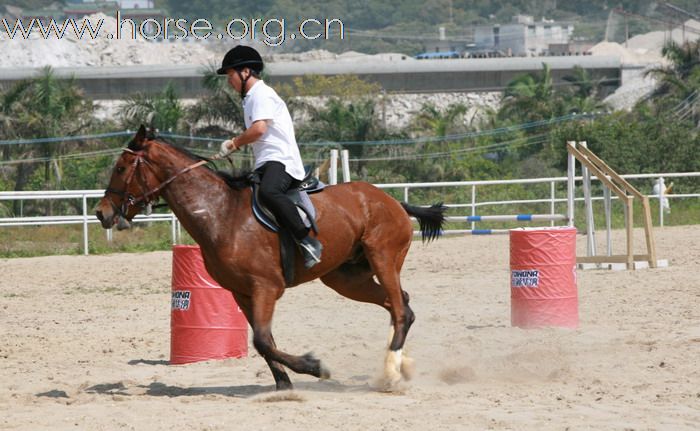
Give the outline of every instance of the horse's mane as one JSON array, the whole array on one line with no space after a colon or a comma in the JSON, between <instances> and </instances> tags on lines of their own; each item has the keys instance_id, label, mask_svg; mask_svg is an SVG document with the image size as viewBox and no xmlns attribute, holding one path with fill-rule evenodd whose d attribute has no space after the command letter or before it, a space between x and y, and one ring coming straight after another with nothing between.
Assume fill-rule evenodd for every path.
<instances>
[{"instance_id":1,"label":"horse's mane","mask_svg":"<svg viewBox=\"0 0 700 431\"><path fill-rule=\"evenodd\" d=\"M230 188L237 190L241 190L251 186L251 182L249 178L251 171L245 171L234 174L224 171L216 169L208 164L204 166L213 172L223 179ZM152 140L156 140L172 148L182 154L197 161L206 161L212 164L213 160L196 154L187 149L180 146L162 137L151 134L147 136L147 139ZM130 147L135 145L133 139L129 144L129 148L136 150Z\"/></svg>"}]
</instances>

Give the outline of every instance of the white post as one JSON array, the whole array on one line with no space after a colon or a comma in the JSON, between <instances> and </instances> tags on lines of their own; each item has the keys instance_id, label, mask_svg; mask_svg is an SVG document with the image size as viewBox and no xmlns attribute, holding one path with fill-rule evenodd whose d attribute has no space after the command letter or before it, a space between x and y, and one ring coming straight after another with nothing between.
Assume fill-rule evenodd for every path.
<instances>
[{"instance_id":1,"label":"white post","mask_svg":"<svg viewBox=\"0 0 700 431\"><path fill-rule=\"evenodd\" d=\"M173 214L171 220L171 227L172 245L177 245L177 229L176 227L177 219L173 212Z\"/></svg>"},{"instance_id":2,"label":"white post","mask_svg":"<svg viewBox=\"0 0 700 431\"><path fill-rule=\"evenodd\" d=\"M405 203L409 203L409 187L404 187L404 201Z\"/></svg>"},{"instance_id":3,"label":"white post","mask_svg":"<svg viewBox=\"0 0 700 431\"><path fill-rule=\"evenodd\" d=\"M612 206L611 197L611 192L608 187L604 187L603 191L604 195L604 206L606 225L606 240L607 256L612 256L612 251L611 228L611 204Z\"/></svg>"},{"instance_id":4,"label":"white post","mask_svg":"<svg viewBox=\"0 0 700 431\"><path fill-rule=\"evenodd\" d=\"M471 206L472 212L471 210L471 215L474 216L476 215L476 185L472 185L471 196ZM473 231L475 228L475 222L471 222L471 230Z\"/></svg>"},{"instance_id":5,"label":"white post","mask_svg":"<svg viewBox=\"0 0 700 431\"><path fill-rule=\"evenodd\" d=\"M182 226L176 216L174 216L176 221L177 231L177 242L178 244L182 242Z\"/></svg>"},{"instance_id":6,"label":"white post","mask_svg":"<svg viewBox=\"0 0 700 431\"><path fill-rule=\"evenodd\" d=\"M664 227L664 201L665 187L665 183L663 177L658 178L658 188L659 210L659 219L660 227Z\"/></svg>"},{"instance_id":7,"label":"white post","mask_svg":"<svg viewBox=\"0 0 700 431\"><path fill-rule=\"evenodd\" d=\"M338 150L332 149L330 152L330 159L329 178L329 182L331 186L337 184L337 168L338 154Z\"/></svg>"},{"instance_id":8,"label":"white post","mask_svg":"<svg viewBox=\"0 0 700 431\"><path fill-rule=\"evenodd\" d=\"M113 229L111 228L106 230L106 238L109 243L111 243L113 240Z\"/></svg>"},{"instance_id":9,"label":"white post","mask_svg":"<svg viewBox=\"0 0 700 431\"><path fill-rule=\"evenodd\" d=\"M587 256L596 256L595 233L594 222L592 205L591 190L591 184L590 171L586 166L582 166L583 184L586 217L587 233ZM584 141L579 143L582 147L586 148L588 144Z\"/></svg>"},{"instance_id":10,"label":"white post","mask_svg":"<svg viewBox=\"0 0 700 431\"><path fill-rule=\"evenodd\" d=\"M82 198L83 210L83 235L84 255L89 255L88 242L88 227L87 204L87 198L84 193Z\"/></svg>"},{"instance_id":11,"label":"white post","mask_svg":"<svg viewBox=\"0 0 700 431\"><path fill-rule=\"evenodd\" d=\"M556 196L555 189L555 183L553 180L550 184L550 194L551 198L550 207L550 213L553 217L555 214L555 200ZM550 220L550 225L552 228L555 224L554 220Z\"/></svg>"},{"instance_id":12,"label":"white post","mask_svg":"<svg viewBox=\"0 0 700 431\"><path fill-rule=\"evenodd\" d=\"M575 186L575 157L570 153L568 154L567 183L567 209L568 227L574 227L574 206L575 202L574 198ZM571 141L569 143L575 147L577 142Z\"/></svg>"},{"instance_id":13,"label":"white post","mask_svg":"<svg viewBox=\"0 0 700 431\"><path fill-rule=\"evenodd\" d=\"M351 181L349 165L349 151L345 149L341 151L341 161L343 177L343 182L349 182Z\"/></svg>"}]
</instances>

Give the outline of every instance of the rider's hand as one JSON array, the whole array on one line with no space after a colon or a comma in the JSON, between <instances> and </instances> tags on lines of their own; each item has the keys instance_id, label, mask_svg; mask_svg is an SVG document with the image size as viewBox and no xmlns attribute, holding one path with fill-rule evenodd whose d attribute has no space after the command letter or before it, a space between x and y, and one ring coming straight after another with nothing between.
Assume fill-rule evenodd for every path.
<instances>
[{"instance_id":1,"label":"rider's hand","mask_svg":"<svg viewBox=\"0 0 700 431\"><path fill-rule=\"evenodd\" d=\"M218 157L222 158L237 150L237 148L232 140L229 139L222 142L220 150L218 154Z\"/></svg>"}]
</instances>

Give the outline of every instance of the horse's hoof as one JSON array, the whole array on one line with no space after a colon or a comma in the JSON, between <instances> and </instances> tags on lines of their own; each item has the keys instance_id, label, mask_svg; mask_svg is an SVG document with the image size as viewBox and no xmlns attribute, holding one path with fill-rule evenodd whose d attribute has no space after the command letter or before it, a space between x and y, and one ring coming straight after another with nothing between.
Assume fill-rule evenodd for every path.
<instances>
[{"instance_id":1,"label":"horse's hoof","mask_svg":"<svg viewBox=\"0 0 700 431\"><path fill-rule=\"evenodd\" d=\"M324 365L320 364L320 374L319 378L324 380L329 379L331 378L331 374L330 370L326 367Z\"/></svg>"},{"instance_id":2,"label":"horse's hoof","mask_svg":"<svg viewBox=\"0 0 700 431\"><path fill-rule=\"evenodd\" d=\"M291 382L287 381L280 381L276 382L276 391L292 390L293 386Z\"/></svg>"},{"instance_id":3,"label":"horse's hoof","mask_svg":"<svg viewBox=\"0 0 700 431\"><path fill-rule=\"evenodd\" d=\"M387 393L400 391L404 389L401 377L398 373L390 376L384 375L374 380L370 386L375 390L382 392L387 392Z\"/></svg>"},{"instance_id":4,"label":"horse's hoof","mask_svg":"<svg viewBox=\"0 0 700 431\"><path fill-rule=\"evenodd\" d=\"M311 352L310 352L302 356L302 360L306 363L306 373L322 379L326 379L330 378L330 371L326 367L322 365L321 361L314 356Z\"/></svg>"},{"instance_id":5,"label":"horse's hoof","mask_svg":"<svg viewBox=\"0 0 700 431\"><path fill-rule=\"evenodd\" d=\"M412 379L415 373L415 361L411 357L403 356L401 365L400 370L402 377L407 381Z\"/></svg>"}]
</instances>

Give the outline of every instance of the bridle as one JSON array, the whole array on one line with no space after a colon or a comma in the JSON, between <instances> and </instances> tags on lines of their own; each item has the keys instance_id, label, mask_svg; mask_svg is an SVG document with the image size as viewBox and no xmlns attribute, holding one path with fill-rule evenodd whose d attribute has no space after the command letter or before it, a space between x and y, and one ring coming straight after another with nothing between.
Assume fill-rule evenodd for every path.
<instances>
[{"instance_id":1,"label":"bridle","mask_svg":"<svg viewBox=\"0 0 700 431\"><path fill-rule=\"evenodd\" d=\"M195 168L208 163L208 160L201 160L186 167L177 172L169 178L153 188L149 188L148 182L143 172L138 168L142 165L147 167L152 170L150 162L146 159L144 151L135 151L125 147L124 152L135 155L131 170L128 175L125 182L124 190L119 190L109 187L105 190L105 197L110 203L119 216L125 219L131 206L139 206L139 213L145 208L150 207L153 202L157 200L159 192L181 175L186 173ZM139 196L135 196L128 192L129 186L138 171L139 173L138 179L142 194ZM122 198L122 204L119 208L108 195L110 193L114 194Z\"/></svg>"}]
</instances>

